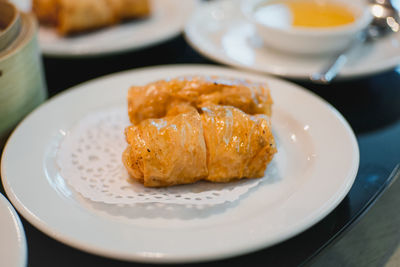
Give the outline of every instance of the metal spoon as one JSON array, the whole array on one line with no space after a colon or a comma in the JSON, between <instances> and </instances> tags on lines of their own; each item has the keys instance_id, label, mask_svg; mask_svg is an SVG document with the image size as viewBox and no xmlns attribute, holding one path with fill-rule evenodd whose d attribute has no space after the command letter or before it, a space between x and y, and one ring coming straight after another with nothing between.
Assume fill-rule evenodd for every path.
<instances>
[{"instance_id":1,"label":"metal spoon","mask_svg":"<svg viewBox=\"0 0 400 267\"><path fill-rule=\"evenodd\" d=\"M335 78L346 63L351 52L365 42L373 41L387 34L400 31L400 22L399 15L390 0L370 0L369 3L370 10L373 18L369 26L358 35L349 45L349 46L342 51L321 71L311 74L310 77L311 81L316 83L327 84L331 82Z\"/></svg>"}]
</instances>

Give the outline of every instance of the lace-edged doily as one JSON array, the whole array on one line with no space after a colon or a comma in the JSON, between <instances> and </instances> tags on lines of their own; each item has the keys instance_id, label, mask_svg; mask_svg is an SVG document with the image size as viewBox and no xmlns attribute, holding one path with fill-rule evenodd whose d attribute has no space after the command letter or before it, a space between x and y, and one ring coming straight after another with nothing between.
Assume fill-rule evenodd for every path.
<instances>
[{"instance_id":1,"label":"lace-edged doily","mask_svg":"<svg viewBox=\"0 0 400 267\"><path fill-rule=\"evenodd\" d=\"M118 107L91 113L84 117L71 128L60 144L56 160L61 175L73 189L92 201L110 204L122 204L126 205L138 203L145 203L194 204L220 204L234 201L254 187L258 185L261 179L246 179L235 182L222 184L206 182L162 188L147 188L129 178L128 174L121 160L122 154L127 145L125 141L124 128L130 124L127 116L125 107Z\"/></svg>"}]
</instances>

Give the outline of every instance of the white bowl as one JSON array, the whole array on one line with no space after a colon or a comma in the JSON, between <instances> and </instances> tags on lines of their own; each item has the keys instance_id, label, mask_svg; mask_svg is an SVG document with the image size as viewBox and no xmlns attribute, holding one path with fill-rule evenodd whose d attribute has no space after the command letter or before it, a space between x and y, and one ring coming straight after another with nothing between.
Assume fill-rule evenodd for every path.
<instances>
[{"instance_id":1,"label":"white bowl","mask_svg":"<svg viewBox=\"0 0 400 267\"><path fill-rule=\"evenodd\" d=\"M356 35L370 23L372 16L367 5L366 1L358 0L347 1L345 0L320 0L320 1L337 3L345 6L355 14L355 21L351 23L339 26L319 28L303 27L282 27L282 28L270 26L260 22L255 16L255 12L259 6L273 1L269 0L243 0L241 4L242 11L247 19L256 26L258 35L263 39L265 45L281 51L299 54L314 55L328 54L340 51L348 46Z\"/></svg>"}]
</instances>

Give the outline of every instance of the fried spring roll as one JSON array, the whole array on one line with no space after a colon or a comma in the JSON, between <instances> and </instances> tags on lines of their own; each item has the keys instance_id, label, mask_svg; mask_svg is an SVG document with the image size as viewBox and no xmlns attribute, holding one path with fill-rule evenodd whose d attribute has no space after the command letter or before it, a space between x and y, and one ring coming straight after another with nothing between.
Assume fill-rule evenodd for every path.
<instances>
[{"instance_id":1,"label":"fried spring roll","mask_svg":"<svg viewBox=\"0 0 400 267\"><path fill-rule=\"evenodd\" d=\"M206 180L214 182L228 182L232 180L243 178L254 178L263 176L268 163L272 160L273 156L276 152L276 148L273 136L270 127L269 118L264 115L249 115L234 107L213 105L214 106L203 107L201 116L207 150L207 161L208 175Z\"/></svg>"},{"instance_id":2,"label":"fried spring roll","mask_svg":"<svg viewBox=\"0 0 400 267\"><path fill-rule=\"evenodd\" d=\"M150 15L151 9L150 1L148 0L108 0L109 4L109 5L113 6L114 12L116 14L117 14L119 20L123 20L128 19L148 16Z\"/></svg>"},{"instance_id":3,"label":"fried spring roll","mask_svg":"<svg viewBox=\"0 0 400 267\"><path fill-rule=\"evenodd\" d=\"M271 112L272 99L269 90L265 84L250 83L244 80L223 79L219 78L205 76L207 77L184 77L172 79L167 81L162 80L142 86L134 86L130 88L128 95L128 113L132 123L136 124L145 119L152 118L160 118L164 116L172 106L181 103L188 103L198 108L213 104L234 106L249 114L264 114L270 116Z\"/></svg>"},{"instance_id":4,"label":"fried spring roll","mask_svg":"<svg viewBox=\"0 0 400 267\"><path fill-rule=\"evenodd\" d=\"M93 29L112 25L126 19L148 16L151 9L149 0L33 0L33 11L37 14L39 21L43 23L55 25L59 33L63 35L86 31Z\"/></svg>"},{"instance_id":5,"label":"fried spring roll","mask_svg":"<svg viewBox=\"0 0 400 267\"><path fill-rule=\"evenodd\" d=\"M126 139L129 145L123 156L123 161L131 176L136 180L149 187L156 187L192 183L202 179L214 182L228 182L236 179L262 177L267 166L276 151L274 140L269 125L268 118L264 115L251 116L234 107L212 105L201 109L201 116L194 107L185 104L176 106L169 110L166 117L161 119L150 119L144 120L135 126L131 126L126 129Z\"/></svg>"},{"instance_id":6,"label":"fried spring roll","mask_svg":"<svg viewBox=\"0 0 400 267\"><path fill-rule=\"evenodd\" d=\"M107 0L84 0L80 1L68 0L58 0L57 30L60 34L64 35L76 32L81 32L114 24L118 21L113 10L109 5Z\"/></svg>"},{"instance_id":7,"label":"fried spring roll","mask_svg":"<svg viewBox=\"0 0 400 267\"><path fill-rule=\"evenodd\" d=\"M125 133L128 146L123 155L123 162L131 176L131 177L149 187L158 187L182 184L193 183L207 176L206 153L206 149L201 121L199 113L192 107L187 106L182 109L171 110L171 115L161 119L150 119L142 121L140 124L126 128ZM179 113L184 110L186 113Z\"/></svg>"},{"instance_id":8,"label":"fried spring roll","mask_svg":"<svg viewBox=\"0 0 400 267\"><path fill-rule=\"evenodd\" d=\"M33 0L32 3L32 7L33 11L36 15L39 21L44 24L56 25L57 21L57 1L59 0Z\"/></svg>"}]
</instances>

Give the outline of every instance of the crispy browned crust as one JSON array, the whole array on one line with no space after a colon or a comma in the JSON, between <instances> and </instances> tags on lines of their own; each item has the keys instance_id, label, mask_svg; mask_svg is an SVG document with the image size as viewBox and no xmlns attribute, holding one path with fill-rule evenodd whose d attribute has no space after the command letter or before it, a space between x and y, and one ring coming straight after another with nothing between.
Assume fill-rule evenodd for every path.
<instances>
[{"instance_id":1,"label":"crispy browned crust","mask_svg":"<svg viewBox=\"0 0 400 267\"><path fill-rule=\"evenodd\" d=\"M151 119L142 121L139 125L128 127L125 131L128 147L125 151L123 157L123 162L132 178L140 182L149 187L158 187L192 183L207 177L206 152L200 115L194 108L188 107L185 113L176 114L173 110L173 115L160 119Z\"/></svg>"},{"instance_id":2,"label":"crispy browned crust","mask_svg":"<svg viewBox=\"0 0 400 267\"><path fill-rule=\"evenodd\" d=\"M150 0L33 0L33 10L41 23L50 24L55 26L60 34L65 35L83 32L102 27L113 25L127 19L149 16L151 12Z\"/></svg>"},{"instance_id":3,"label":"crispy browned crust","mask_svg":"<svg viewBox=\"0 0 400 267\"><path fill-rule=\"evenodd\" d=\"M162 80L151 83L144 86L135 86L131 87L128 93L128 113L132 123L136 124L145 119L150 118L161 118L166 114L170 106L176 105L178 103L187 103L197 108L213 104L220 105L227 105L235 107L249 114L260 114L271 115L271 107L273 103L269 90L266 84L258 83L253 83L243 80L206 76L185 76L167 80Z\"/></svg>"},{"instance_id":4,"label":"crispy browned crust","mask_svg":"<svg viewBox=\"0 0 400 267\"><path fill-rule=\"evenodd\" d=\"M32 7L33 11L36 15L40 23L45 24L52 25L56 25L57 23L57 0L33 0L32 3Z\"/></svg>"},{"instance_id":5,"label":"crispy browned crust","mask_svg":"<svg viewBox=\"0 0 400 267\"><path fill-rule=\"evenodd\" d=\"M269 91L265 85L253 84L243 81L233 83L226 80L217 82L203 77L189 78L180 78L167 81L160 81L140 87L133 87L129 93L129 114L135 125L129 126L125 132L128 147L123 155L123 162L132 178L148 187L160 187L181 184L193 183L199 180L207 180L213 182L227 182L244 178L258 178L263 176L268 164L277 151L270 125L270 118L272 101ZM256 113L251 115L244 111ZM133 114L132 106L136 110Z\"/></svg>"}]
</instances>

